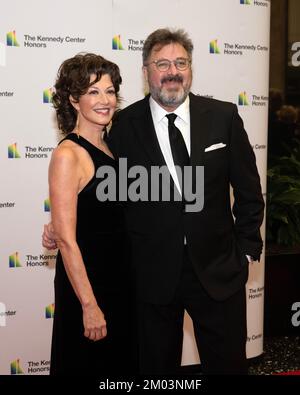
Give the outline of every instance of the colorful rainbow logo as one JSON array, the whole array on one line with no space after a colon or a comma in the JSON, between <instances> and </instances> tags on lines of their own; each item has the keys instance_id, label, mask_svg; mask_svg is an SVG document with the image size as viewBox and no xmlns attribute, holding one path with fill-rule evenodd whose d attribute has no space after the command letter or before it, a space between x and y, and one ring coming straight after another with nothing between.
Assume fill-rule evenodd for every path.
<instances>
[{"instance_id":1,"label":"colorful rainbow logo","mask_svg":"<svg viewBox=\"0 0 300 395\"><path fill-rule=\"evenodd\" d=\"M6 36L7 46L12 46L19 47L19 45L17 41L16 34L16 32L14 31L10 31L12 32L8 32Z\"/></svg>"},{"instance_id":2,"label":"colorful rainbow logo","mask_svg":"<svg viewBox=\"0 0 300 395\"><path fill-rule=\"evenodd\" d=\"M43 92L43 103L52 103L53 89L54 88L48 88L50 89L45 89Z\"/></svg>"},{"instance_id":3,"label":"colorful rainbow logo","mask_svg":"<svg viewBox=\"0 0 300 395\"><path fill-rule=\"evenodd\" d=\"M9 267L11 268L22 267L21 263L20 265L19 255L18 257L18 252L15 252L15 253L9 256Z\"/></svg>"},{"instance_id":4,"label":"colorful rainbow logo","mask_svg":"<svg viewBox=\"0 0 300 395\"><path fill-rule=\"evenodd\" d=\"M15 159L17 158L21 158L21 157L17 149L17 143L15 143L8 146L8 158L10 158L11 160L11 158Z\"/></svg>"},{"instance_id":5,"label":"colorful rainbow logo","mask_svg":"<svg viewBox=\"0 0 300 395\"><path fill-rule=\"evenodd\" d=\"M121 36L119 35L115 35L112 40L112 49L115 50L124 50L124 49L121 43Z\"/></svg>"},{"instance_id":6,"label":"colorful rainbow logo","mask_svg":"<svg viewBox=\"0 0 300 395\"><path fill-rule=\"evenodd\" d=\"M48 198L44 200L44 211L46 212L50 212L51 210L51 208L50 199Z\"/></svg>"},{"instance_id":7,"label":"colorful rainbow logo","mask_svg":"<svg viewBox=\"0 0 300 395\"><path fill-rule=\"evenodd\" d=\"M241 106L245 106L249 105L249 104L246 92L244 91L245 92L240 93L238 97L238 104Z\"/></svg>"},{"instance_id":8,"label":"colorful rainbow logo","mask_svg":"<svg viewBox=\"0 0 300 395\"><path fill-rule=\"evenodd\" d=\"M53 302L52 304L51 304L47 306L46 305L45 312L45 318L48 319L53 318L54 316L55 306Z\"/></svg>"},{"instance_id":9,"label":"colorful rainbow logo","mask_svg":"<svg viewBox=\"0 0 300 395\"><path fill-rule=\"evenodd\" d=\"M246 5L250 5L251 3L251 1L249 0L240 0L240 4Z\"/></svg>"},{"instance_id":10,"label":"colorful rainbow logo","mask_svg":"<svg viewBox=\"0 0 300 395\"><path fill-rule=\"evenodd\" d=\"M12 361L10 365L11 373L11 375L22 374L24 373L20 365L20 359L15 359L17 360Z\"/></svg>"},{"instance_id":11,"label":"colorful rainbow logo","mask_svg":"<svg viewBox=\"0 0 300 395\"><path fill-rule=\"evenodd\" d=\"M210 42L209 45L209 52L212 54L220 54L220 51L218 47L217 42L219 40L214 40Z\"/></svg>"}]
</instances>

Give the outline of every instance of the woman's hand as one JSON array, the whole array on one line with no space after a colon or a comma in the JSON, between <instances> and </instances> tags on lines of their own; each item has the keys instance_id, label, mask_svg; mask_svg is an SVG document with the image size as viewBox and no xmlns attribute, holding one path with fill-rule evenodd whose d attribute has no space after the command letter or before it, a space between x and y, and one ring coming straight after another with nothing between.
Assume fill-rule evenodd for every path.
<instances>
[{"instance_id":1,"label":"woman's hand","mask_svg":"<svg viewBox=\"0 0 300 395\"><path fill-rule=\"evenodd\" d=\"M105 319L103 313L97 304L93 305L94 306L83 307L83 317L84 331L84 335L91 340L96 341L100 340L106 337L107 333L107 328Z\"/></svg>"}]
</instances>

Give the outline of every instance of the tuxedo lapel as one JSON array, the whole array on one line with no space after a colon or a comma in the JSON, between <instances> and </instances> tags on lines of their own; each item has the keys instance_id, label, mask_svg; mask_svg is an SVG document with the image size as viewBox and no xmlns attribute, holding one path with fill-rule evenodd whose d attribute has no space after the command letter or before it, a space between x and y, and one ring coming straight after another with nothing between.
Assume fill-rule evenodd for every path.
<instances>
[{"instance_id":1,"label":"tuxedo lapel","mask_svg":"<svg viewBox=\"0 0 300 395\"><path fill-rule=\"evenodd\" d=\"M134 131L137 139L139 143L147 154L153 166L165 166L169 174L170 186L174 190L175 186L174 181L169 171L162 152L158 141L152 117L149 102L149 94L142 102L139 113L134 117L132 121L134 126Z\"/></svg>"},{"instance_id":2,"label":"tuxedo lapel","mask_svg":"<svg viewBox=\"0 0 300 395\"><path fill-rule=\"evenodd\" d=\"M212 119L210 109L202 99L190 93L190 119L191 141L191 164L194 166L198 165L199 166L204 165L204 151L209 141L209 137L211 130L212 123Z\"/></svg>"},{"instance_id":3,"label":"tuxedo lapel","mask_svg":"<svg viewBox=\"0 0 300 395\"><path fill-rule=\"evenodd\" d=\"M166 165L156 134L153 122L149 104L149 95L143 100L143 105L140 112L136 116L133 120L134 129L136 137L140 144L147 153L149 157L155 166L161 166Z\"/></svg>"}]
</instances>

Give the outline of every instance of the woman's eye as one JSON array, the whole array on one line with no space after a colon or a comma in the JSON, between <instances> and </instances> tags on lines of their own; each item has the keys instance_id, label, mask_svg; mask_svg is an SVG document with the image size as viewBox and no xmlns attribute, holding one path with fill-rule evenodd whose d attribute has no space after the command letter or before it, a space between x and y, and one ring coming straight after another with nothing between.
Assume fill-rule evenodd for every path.
<instances>
[{"instance_id":1,"label":"woman's eye","mask_svg":"<svg viewBox=\"0 0 300 395\"><path fill-rule=\"evenodd\" d=\"M107 94L111 95L115 95L115 91L113 90L109 90L108 89Z\"/></svg>"}]
</instances>

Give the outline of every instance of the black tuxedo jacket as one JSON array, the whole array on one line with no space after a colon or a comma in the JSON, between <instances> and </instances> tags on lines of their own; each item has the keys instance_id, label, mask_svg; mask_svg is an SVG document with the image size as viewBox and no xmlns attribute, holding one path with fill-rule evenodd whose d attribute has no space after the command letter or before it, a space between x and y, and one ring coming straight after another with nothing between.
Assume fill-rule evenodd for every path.
<instances>
[{"instance_id":1,"label":"black tuxedo jacket","mask_svg":"<svg viewBox=\"0 0 300 395\"><path fill-rule=\"evenodd\" d=\"M133 264L136 275L138 294L144 301L161 304L168 303L174 294L179 279L183 261L184 237L186 238L188 253L200 282L209 295L216 300L225 300L243 287L248 277L248 263L246 254L259 259L262 249L262 240L260 234L260 228L263 218L264 203L254 153L244 129L242 121L234 104L201 97L190 94L191 156L191 165L196 166L204 166L204 206L201 211L194 213L184 212L182 203L177 201L137 202L128 202L125 209L128 228L132 244ZM143 99L120 111L109 135L108 143L116 158L127 158L128 169L137 165L145 167L149 171L154 166L166 166L156 135L149 105L149 95ZM205 151L206 148L219 143L225 144L222 148ZM230 184L234 194L234 204L232 208L230 202ZM175 188L172 180L171 187Z\"/></svg>"}]
</instances>

